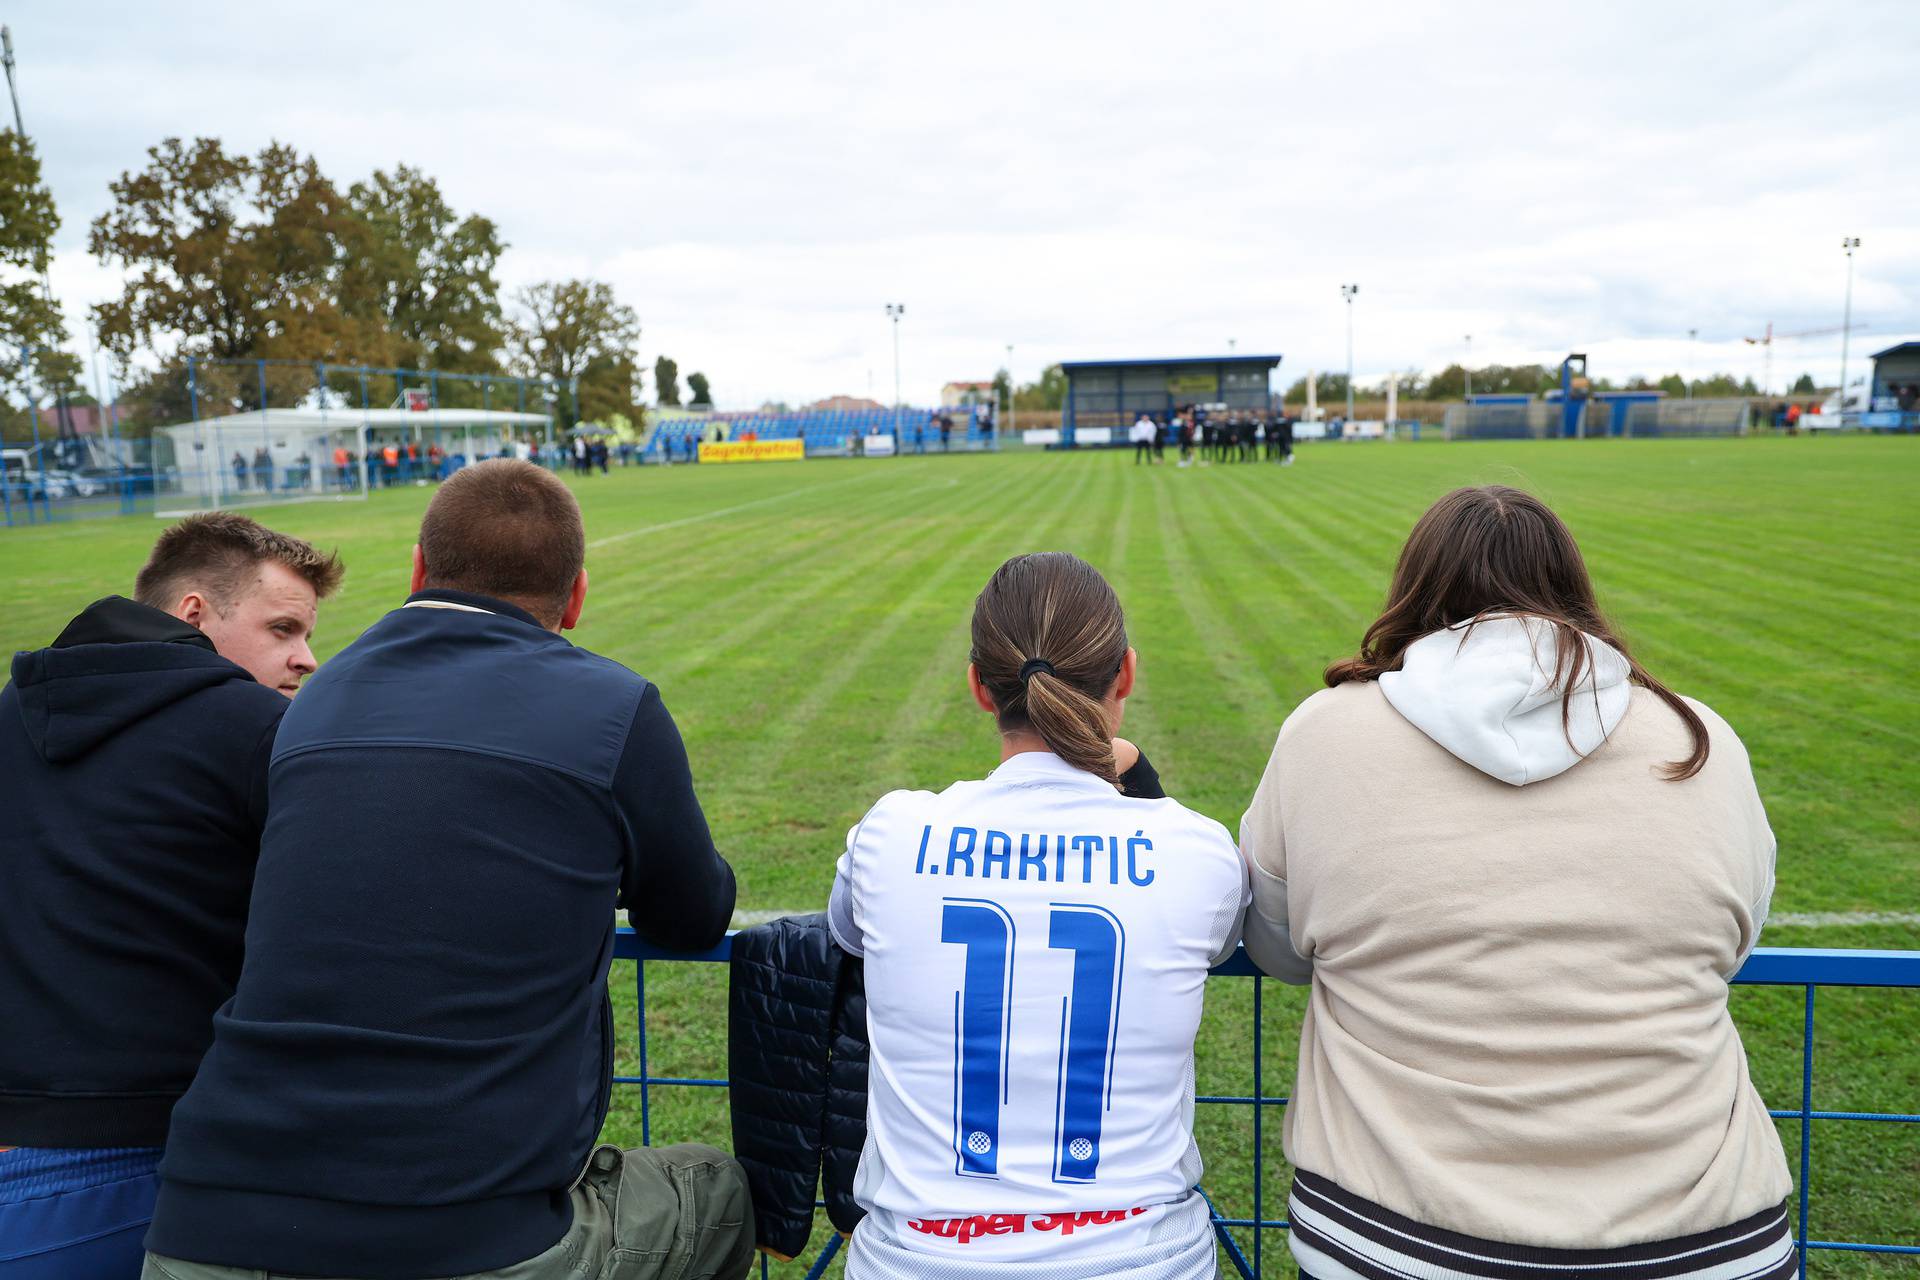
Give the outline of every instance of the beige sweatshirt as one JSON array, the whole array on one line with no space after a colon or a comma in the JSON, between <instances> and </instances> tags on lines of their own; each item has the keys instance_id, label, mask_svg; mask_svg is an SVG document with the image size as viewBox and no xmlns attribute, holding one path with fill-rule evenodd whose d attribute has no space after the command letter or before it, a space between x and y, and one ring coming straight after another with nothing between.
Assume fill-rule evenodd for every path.
<instances>
[{"instance_id":1,"label":"beige sweatshirt","mask_svg":"<svg viewBox=\"0 0 1920 1280\"><path fill-rule=\"evenodd\" d=\"M1274 975L1313 982L1284 1140L1289 1161L1419 1222L1491 1240L1575 1248L1620 1246L1713 1229L1782 1202L1791 1186L1781 1143L1749 1076L1744 1048L1727 1010L1727 983L1755 942L1771 896L1774 844L1741 741L1712 711L1692 703L1710 728L1711 758L1695 779L1665 782L1656 767L1689 754L1683 722L1647 690L1626 685L1624 661L1598 643L1600 679L1580 692L1575 731L1587 756L1566 749L1556 693L1545 691L1518 620L1505 620L1461 653L1457 635L1441 633L1386 683L1353 683L1313 694L1286 720L1241 832L1255 891L1244 940L1255 961Z\"/></svg>"}]
</instances>

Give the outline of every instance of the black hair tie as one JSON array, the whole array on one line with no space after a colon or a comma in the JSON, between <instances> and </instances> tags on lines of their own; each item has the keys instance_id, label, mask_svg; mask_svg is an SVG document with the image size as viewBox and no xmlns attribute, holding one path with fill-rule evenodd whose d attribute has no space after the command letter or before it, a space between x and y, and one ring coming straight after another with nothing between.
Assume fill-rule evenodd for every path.
<instances>
[{"instance_id":1,"label":"black hair tie","mask_svg":"<svg viewBox=\"0 0 1920 1280\"><path fill-rule=\"evenodd\" d=\"M1058 673L1050 662L1042 658L1034 658L1027 661L1020 670L1020 678L1023 684L1029 682L1034 674L1041 672L1057 677Z\"/></svg>"}]
</instances>

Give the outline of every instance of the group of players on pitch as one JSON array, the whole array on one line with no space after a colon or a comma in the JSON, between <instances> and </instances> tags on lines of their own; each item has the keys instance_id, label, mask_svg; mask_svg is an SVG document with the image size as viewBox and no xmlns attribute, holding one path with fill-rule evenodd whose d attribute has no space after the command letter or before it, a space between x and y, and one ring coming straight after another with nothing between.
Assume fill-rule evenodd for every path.
<instances>
[{"instance_id":1,"label":"group of players on pitch","mask_svg":"<svg viewBox=\"0 0 1920 1280\"><path fill-rule=\"evenodd\" d=\"M1134 446L1134 463L1163 461L1169 436L1179 445L1180 467L1192 466L1197 458L1200 464L1255 461L1261 457L1287 466L1293 463L1294 422L1283 413L1235 411L1215 415L1190 404L1173 413L1165 424L1144 411L1129 429L1128 441Z\"/></svg>"},{"instance_id":2,"label":"group of players on pitch","mask_svg":"<svg viewBox=\"0 0 1920 1280\"><path fill-rule=\"evenodd\" d=\"M1059 551L1016 556L998 568L973 602L965 694L994 723L999 761L980 778L881 796L848 834L827 905L833 940L864 961L870 1075L848 1276L1171 1277L1215 1275L1217 1246L1194 1133L1195 1051L1207 973L1240 948L1268 975L1310 986L1285 1126L1293 1255L1308 1276L1638 1280L1791 1275L1787 1164L1727 1010L1727 982L1756 942L1773 888L1774 844L1741 742L1721 719L1641 669L1603 615L1572 534L1536 497L1487 486L1447 493L1412 528L1379 616L1279 730L1236 835L1171 798L1121 725L1146 671L1113 588L1091 564ZM734 873L714 847L680 736L654 685L564 639L589 601L583 518L565 483L528 462L496 459L455 472L429 504L410 563L366 569L370 589L405 599L317 671L308 638L342 571L337 558L233 513L192 517L162 534L131 598L97 601L45 649L18 654L1 697L0 1148L0 1278L741 1277L753 1259L753 1215L740 1166L710 1146L599 1147L616 1049L606 990L616 902L656 945L694 950L720 941L736 904ZM1188 732L1247 736L1226 702ZM1178 780L1182 735L1151 744Z\"/></svg>"}]
</instances>

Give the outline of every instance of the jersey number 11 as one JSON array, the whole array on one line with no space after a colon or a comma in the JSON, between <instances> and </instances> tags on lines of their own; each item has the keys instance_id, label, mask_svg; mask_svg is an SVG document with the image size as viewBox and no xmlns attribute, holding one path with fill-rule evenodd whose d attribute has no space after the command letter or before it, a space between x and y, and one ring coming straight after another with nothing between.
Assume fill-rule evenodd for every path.
<instances>
[{"instance_id":1,"label":"jersey number 11","mask_svg":"<svg viewBox=\"0 0 1920 1280\"><path fill-rule=\"evenodd\" d=\"M1049 916L1048 947L1074 954L1070 992L1062 994L1051 1177L1055 1182L1086 1183L1095 1181L1099 1160L1102 1116L1111 1106L1115 1043L1124 964L1125 932L1116 916L1099 906L1053 902ZM998 1178L1002 1111L1009 1094L1008 1064L1017 931L1008 911L985 899L944 898L941 942L965 947L964 983L955 995L954 1108L953 1147L959 1176Z\"/></svg>"}]
</instances>

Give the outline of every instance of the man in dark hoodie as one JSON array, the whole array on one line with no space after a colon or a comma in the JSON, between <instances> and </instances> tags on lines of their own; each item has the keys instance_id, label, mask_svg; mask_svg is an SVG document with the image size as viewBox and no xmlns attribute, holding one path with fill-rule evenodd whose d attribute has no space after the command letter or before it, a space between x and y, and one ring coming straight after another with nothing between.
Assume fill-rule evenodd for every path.
<instances>
[{"instance_id":1,"label":"man in dark hoodie","mask_svg":"<svg viewBox=\"0 0 1920 1280\"><path fill-rule=\"evenodd\" d=\"M526 461L488 460L454 473L427 506L413 560L413 594L329 662L288 710L273 747L270 816L262 843L237 993L216 1017L213 1047L173 1118L148 1248L150 1274L181 1280L231 1280L263 1273L396 1280L509 1271L514 1280L598 1275L602 1260L652 1255L651 1274L741 1277L752 1255L752 1221L741 1167L712 1147L595 1148L609 1105L614 1038L607 986L618 902L644 937L672 949L709 948L723 937L735 900L734 874L712 845L680 735L655 686L623 666L567 642L587 599L584 526L567 484Z\"/></svg>"},{"instance_id":2,"label":"man in dark hoodie","mask_svg":"<svg viewBox=\"0 0 1920 1280\"><path fill-rule=\"evenodd\" d=\"M0 1276L25 1278L137 1276L170 1110L186 1089L212 1035L212 1014L230 995L239 973L244 923L265 814L267 758L288 698L315 664L307 644L318 602L340 582L339 560L240 515L212 513L188 518L163 533L136 580L135 599L112 596L88 606L48 648L14 655L11 682L0 694L0 765L6 822L0 824L0 900L7 908L0 939Z\"/></svg>"}]
</instances>

